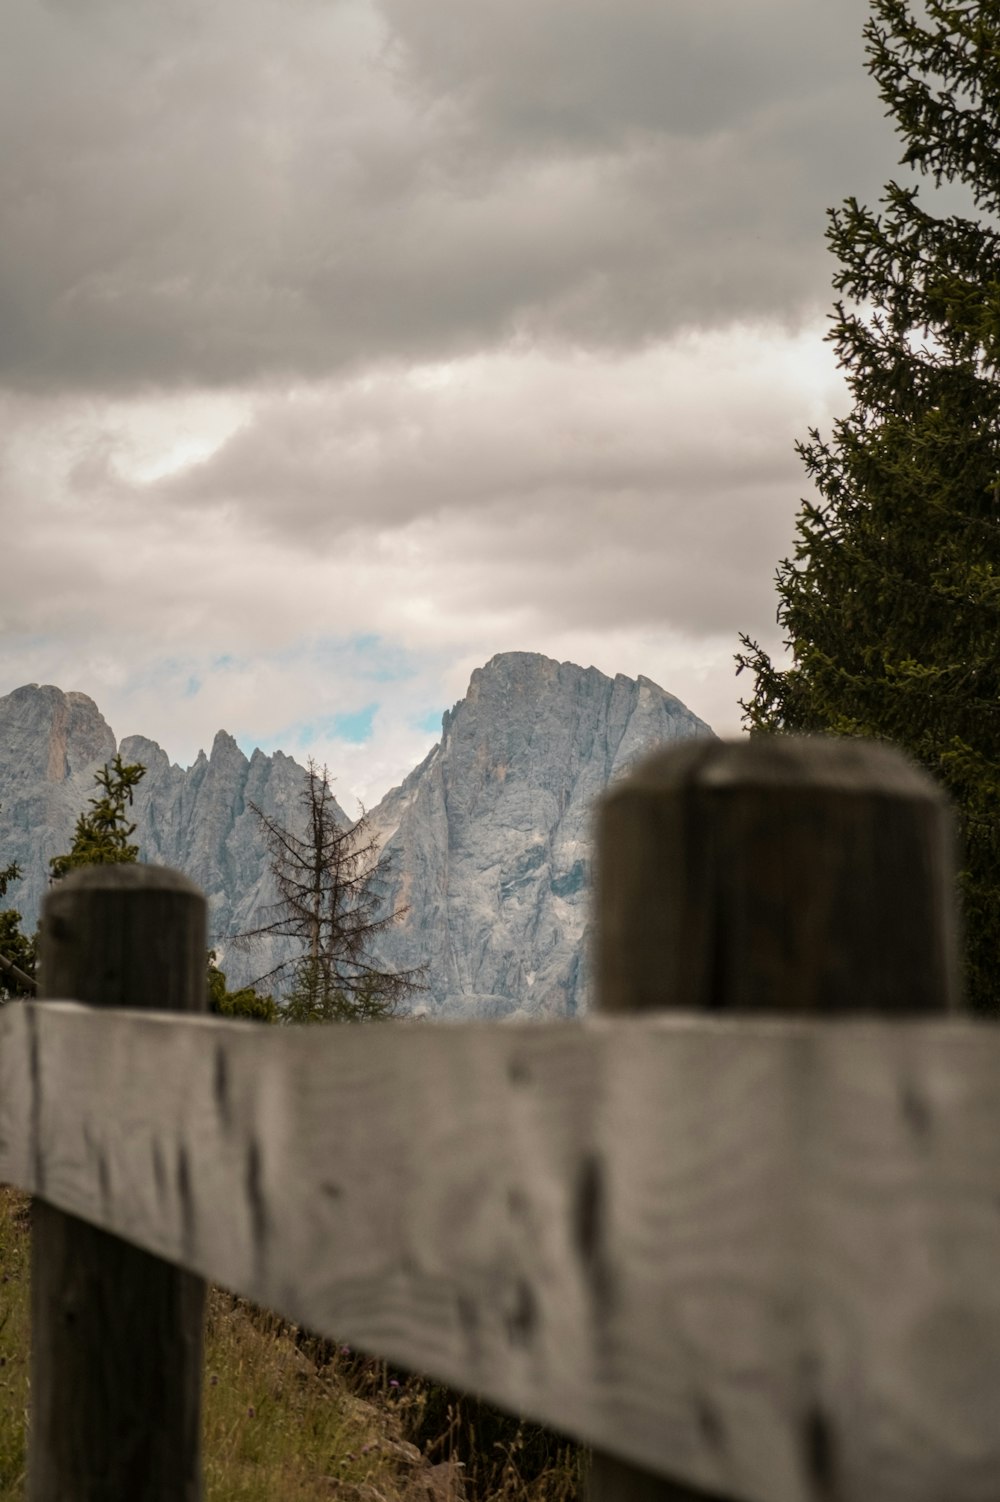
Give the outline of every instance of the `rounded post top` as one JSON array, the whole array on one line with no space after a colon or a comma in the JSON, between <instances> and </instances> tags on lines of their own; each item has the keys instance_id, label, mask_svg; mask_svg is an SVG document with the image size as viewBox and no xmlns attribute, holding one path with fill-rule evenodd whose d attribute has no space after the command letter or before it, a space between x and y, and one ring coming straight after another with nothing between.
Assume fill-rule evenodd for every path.
<instances>
[{"instance_id":1,"label":"rounded post top","mask_svg":"<svg viewBox=\"0 0 1000 1502\"><path fill-rule=\"evenodd\" d=\"M945 795L934 780L897 747L887 743L849 737L827 736L760 735L741 739L723 740L696 739L662 747L641 761L605 795L610 800L630 792L670 792L686 788L710 791L729 789L824 789L832 792L876 794L908 798L944 800Z\"/></svg>"},{"instance_id":2,"label":"rounded post top","mask_svg":"<svg viewBox=\"0 0 1000 1502\"><path fill-rule=\"evenodd\" d=\"M597 973L602 1009L611 1011L681 1008L698 1010L926 1013L958 1005L957 934L954 910L953 819L946 794L931 777L892 745L847 737L796 737L777 735L735 741L693 740L659 749L605 795L599 815Z\"/></svg>"},{"instance_id":3,"label":"rounded post top","mask_svg":"<svg viewBox=\"0 0 1000 1502\"><path fill-rule=\"evenodd\" d=\"M89 1005L172 1011L202 1011L206 1002L207 902L202 892L181 872L162 866L134 862L78 867L56 883L46 895L42 908L39 971L43 997L72 998Z\"/></svg>"}]
</instances>

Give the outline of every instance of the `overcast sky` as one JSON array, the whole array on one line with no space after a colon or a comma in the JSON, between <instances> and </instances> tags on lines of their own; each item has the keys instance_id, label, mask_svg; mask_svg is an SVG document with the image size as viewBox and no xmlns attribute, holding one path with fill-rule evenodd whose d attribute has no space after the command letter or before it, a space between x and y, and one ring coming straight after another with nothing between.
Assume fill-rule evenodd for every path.
<instances>
[{"instance_id":1,"label":"overcast sky","mask_svg":"<svg viewBox=\"0 0 1000 1502\"><path fill-rule=\"evenodd\" d=\"M774 566L792 546L795 514L806 484L793 443L848 408L824 333L832 300L824 211L850 194L873 202L900 154L862 55L863 0L212 0L6 0L0 56L0 694L31 680L92 694L118 734L147 733L184 765L224 726L243 744L326 759L342 799L377 800L436 740L441 711L464 693L471 670L498 651L528 650L656 680L724 734L740 729L733 656L741 628L776 644Z\"/></svg>"}]
</instances>

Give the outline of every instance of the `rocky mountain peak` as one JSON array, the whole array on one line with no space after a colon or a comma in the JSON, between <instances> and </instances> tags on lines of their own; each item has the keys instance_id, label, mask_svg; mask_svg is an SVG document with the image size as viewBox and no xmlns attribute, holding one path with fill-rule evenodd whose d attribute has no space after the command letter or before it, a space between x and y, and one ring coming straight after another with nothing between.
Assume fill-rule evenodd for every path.
<instances>
[{"instance_id":1,"label":"rocky mountain peak","mask_svg":"<svg viewBox=\"0 0 1000 1502\"><path fill-rule=\"evenodd\" d=\"M389 892L394 904L408 907L404 919L384 937L384 960L398 968L427 965L429 989L424 1001L428 1010L460 1015L573 1015L587 1005L588 964L586 956L592 811L599 793L654 745L681 737L713 734L707 725L649 679L609 678L601 672L528 652L500 653L472 675L467 695L444 716L442 740L415 772L372 811L372 825L381 838Z\"/></svg>"},{"instance_id":2,"label":"rocky mountain peak","mask_svg":"<svg viewBox=\"0 0 1000 1502\"><path fill-rule=\"evenodd\" d=\"M28 684L0 699L0 865L16 860L25 874L8 896L32 923L48 884L49 859L67 849L76 818L93 792L92 771L115 755L116 739L93 700L83 693L65 692L53 685Z\"/></svg>"},{"instance_id":3,"label":"rocky mountain peak","mask_svg":"<svg viewBox=\"0 0 1000 1502\"><path fill-rule=\"evenodd\" d=\"M40 781L58 784L89 768L97 758L114 755L115 737L93 700L83 693L63 691L55 686L31 684L15 690L0 701L0 744L5 764L10 764L11 777L23 785ZM4 788L10 785L5 777Z\"/></svg>"},{"instance_id":4,"label":"rocky mountain peak","mask_svg":"<svg viewBox=\"0 0 1000 1502\"><path fill-rule=\"evenodd\" d=\"M432 1014L488 1016L571 1016L587 1007L587 942L592 811L598 795L639 757L662 741L712 733L707 725L649 679L614 676L528 652L501 653L473 672L467 694L443 716L441 740L414 771L370 812L371 829L380 846L386 900L407 912L383 937L382 962L400 968L426 965L428 989L416 1002ZM0 700L0 864L17 859L26 873L10 896L32 925L48 883L48 858L69 848L76 817L94 792L93 773L120 749L124 759L147 767L131 808L141 859L178 867L203 888L209 900L210 932L233 984L265 974L284 953L273 945L249 953L230 947L230 936L256 928L276 894L255 805L283 827L297 827L305 770L284 753L246 755L224 730L187 770L173 763L159 744L139 735L117 742L91 698L49 686L28 685Z\"/></svg>"}]
</instances>

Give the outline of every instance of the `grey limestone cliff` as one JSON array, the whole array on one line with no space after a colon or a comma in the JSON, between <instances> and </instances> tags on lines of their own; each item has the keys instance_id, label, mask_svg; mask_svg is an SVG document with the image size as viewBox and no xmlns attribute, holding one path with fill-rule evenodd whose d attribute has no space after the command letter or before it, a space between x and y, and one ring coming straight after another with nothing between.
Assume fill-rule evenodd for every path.
<instances>
[{"instance_id":1,"label":"grey limestone cliff","mask_svg":"<svg viewBox=\"0 0 1000 1502\"><path fill-rule=\"evenodd\" d=\"M647 678L616 677L527 653L506 653L474 672L466 695L443 719L441 741L399 787L389 792L371 813L371 829L380 843L385 898L407 912L383 937L379 959L395 968L426 966L427 988L412 1004L432 1015L548 1016L577 1014L587 1006L587 930L592 808L599 793L654 744L712 731L697 717ZM226 731L187 770L173 764L156 742L130 735L119 745L93 701L83 694L30 684L0 699L0 865L17 859L26 874L7 896L32 926L48 881L48 858L69 848L76 818L94 791L93 773L116 753L147 767L132 807L141 859L179 867L204 889L210 902L210 931L232 984L242 984L269 970L289 950L268 946L247 953L231 944L231 937L259 925L275 896L265 844L251 802L286 827L296 827L304 769L282 753L245 755Z\"/></svg>"},{"instance_id":2,"label":"grey limestone cliff","mask_svg":"<svg viewBox=\"0 0 1000 1502\"><path fill-rule=\"evenodd\" d=\"M305 769L279 751L268 757L258 750L248 759L230 735L220 730L207 757L203 751L187 770L173 764L158 744L140 736L128 736L119 744L91 698L81 693L66 693L52 686L27 685L0 699L0 865L15 859L25 874L9 891L7 901L21 911L28 929L34 926L48 882L50 857L70 848L76 819L95 791L94 773L119 751L127 762L142 762L147 772L135 791L131 815L141 859L181 869L205 891L209 901L210 937L230 967L230 982L242 982L266 970L280 956L268 945L251 954L232 950L231 936L253 927L265 905L275 899L266 850L251 802L284 825L294 826L298 819L297 801Z\"/></svg>"},{"instance_id":3,"label":"grey limestone cliff","mask_svg":"<svg viewBox=\"0 0 1000 1502\"><path fill-rule=\"evenodd\" d=\"M713 734L707 725L649 679L610 678L597 671L527 653L507 653L473 673L467 696L444 716L441 742L401 786L388 794L371 814L389 864L387 887L391 902L409 909L382 945L385 959L398 968L426 964L429 990L415 1004L446 1015L573 1016L587 1003L587 941L592 812L597 795L653 746L676 738Z\"/></svg>"},{"instance_id":4,"label":"grey limestone cliff","mask_svg":"<svg viewBox=\"0 0 1000 1502\"><path fill-rule=\"evenodd\" d=\"M268 942L250 951L233 947L232 937L260 925L263 912L276 896L269 868L269 858L253 804L283 827L298 828L301 816L299 800L306 772L298 763L280 751L267 756L257 748L248 759L228 732L217 732L209 756L202 751L188 770L172 764L159 745L140 736L126 737L120 748L125 760L140 762L148 769L136 791L133 812L141 859L179 868L201 887L208 897L211 938L231 984L242 984L269 970L287 951Z\"/></svg>"},{"instance_id":5,"label":"grey limestone cliff","mask_svg":"<svg viewBox=\"0 0 1000 1502\"><path fill-rule=\"evenodd\" d=\"M116 754L116 739L92 699L83 694L32 684L20 688L0 700L0 867L16 860L25 874L9 891L7 902L22 911L29 928L33 926L48 883L49 859L68 850L76 819L94 789L93 772Z\"/></svg>"}]
</instances>

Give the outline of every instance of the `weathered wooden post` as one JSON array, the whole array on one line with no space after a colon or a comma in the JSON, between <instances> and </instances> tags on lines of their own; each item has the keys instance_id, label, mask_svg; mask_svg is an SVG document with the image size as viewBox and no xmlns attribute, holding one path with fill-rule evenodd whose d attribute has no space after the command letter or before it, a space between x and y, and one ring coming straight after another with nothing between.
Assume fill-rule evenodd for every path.
<instances>
[{"instance_id":1,"label":"weathered wooden post","mask_svg":"<svg viewBox=\"0 0 1000 1502\"><path fill-rule=\"evenodd\" d=\"M698 1011L916 1015L959 1007L951 816L944 798L930 779L890 746L857 740L777 737L734 742L694 741L656 753L606 796L600 813L597 858L597 968L599 1007L607 1013L669 1008ZM591 1487L592 1502L707 1502L706 1494L645 1473L606 1455L596 1456Z\"/></svg>"},{"instance_id":2,"label":"weathered wooden post","mask_svg":"<svg viewBox=\"0 0 1000 1502\"><path fill-rule=\"evenodd\" d=\"M32 1226L32 1356L28 1502L196 1502L200 1495L200 1391L204 1286L201 1280L36 1198ZM204 896L178 872L146 865L106 865L72 872L48 895L43 908L40 966L42 996L76 1000L95 1006L202 1012L206 1005L206 929Z\"/></svg>"}]
</instances>

